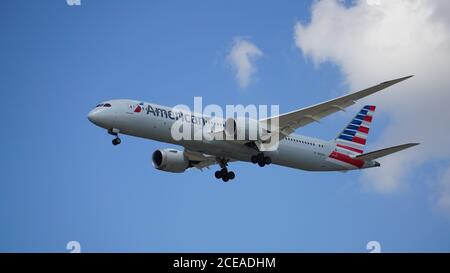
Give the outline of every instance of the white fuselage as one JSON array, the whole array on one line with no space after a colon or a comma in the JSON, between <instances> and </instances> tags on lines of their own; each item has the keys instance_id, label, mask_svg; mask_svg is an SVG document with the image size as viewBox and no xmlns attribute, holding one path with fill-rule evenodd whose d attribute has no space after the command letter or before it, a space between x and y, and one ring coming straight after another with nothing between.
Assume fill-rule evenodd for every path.
<instances>
[{"instance_id":1,"label":"white fuselage","mask_svg":"<svg viewBox=\"0 0 450 273\"><path fill-rule=\"evenodd\" d=\"M253 147L232 141L222 140L183 140L177 141L172 137L171 130L172 126L177 120L176 115L172 112L172 108L149 103L143 103L140 110L136 112L136 107L141 102L133 100L112 100L107 102L111 107L96 107L88 115L89 120L98 126L109 130L114 129L123 134L133 136L179 145L190 150L222 158L249 162L252 155L256 155L259 151ZM343 171L363 168L374 167L374 162L363 162L362 166L357 166L330 158L330 154L335 150L335 142L292 134L280 141L277 149L273 151L265 151L264 154L271 157L272 163L293 168L311 171ZM203 121L201 115L184 115L184 122L201 124ZM223 126L224 120L219 120L217 126Z\"/></svg>"}]
</instances>

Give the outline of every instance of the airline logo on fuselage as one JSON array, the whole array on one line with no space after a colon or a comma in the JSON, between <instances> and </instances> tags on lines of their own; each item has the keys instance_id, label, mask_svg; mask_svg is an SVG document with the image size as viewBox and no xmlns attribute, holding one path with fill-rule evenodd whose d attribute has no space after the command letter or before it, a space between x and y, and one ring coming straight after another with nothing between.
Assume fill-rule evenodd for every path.
<instances>
[{"instance_id":1,"label":"airline logo on fuselage","mask_svg":"<svg viewBox=\"0 0 450 273\"><path fill-rule=\"evenodd\" d=\"M140 113L142 112L148 115L152 114L155 117L159 117L167 119L176 120L182 119L183 121L194 124L200 124L204 126L210 118L196 116L189 113L184 113L180 111L166 110L168 109L158 107L154 107L149 104L146 106L141 101L134 109L134 113Z\"/></svg>"},{"instance_id":2,"label":"airline logo on fuselage","mask_svg":"<svg viewBox=\"0 0 450 273\"><path fill-rule=\"evenodd\" d=\"M140 113L142 109L142 106L145 104L142 102L140 103L136 106L136 107L134 111L136 113Z\"/></svg>"}]
</instances>

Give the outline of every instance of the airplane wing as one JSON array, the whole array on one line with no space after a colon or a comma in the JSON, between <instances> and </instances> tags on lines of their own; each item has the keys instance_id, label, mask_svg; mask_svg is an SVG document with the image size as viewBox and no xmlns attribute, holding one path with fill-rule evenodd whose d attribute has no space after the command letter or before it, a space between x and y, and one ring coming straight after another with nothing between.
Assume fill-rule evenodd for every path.
<instances>
[{"instance_id":1,"label":"airplane wing","mask_svg":"<svg viewBox=\"0 0 450 273\"><path fill-rule=\"evenodd\" d=\"M216 158L217 157L213 156L185 149L184 154L189 161L192 166L201 169L206 167L207 168L211 165L213 165L217 163Z\"/></svg>"},{"instance_id":2,"label":"airplane wing","mask_svg":"<svg viewBox=\"0 0 450 273\"><path fill-rule=\"evenodd\" d=\"M393 80L387 81L363 90L346 95L321 103L311 106L269 118L260 120L260 122L267 122L267 126L270 126L272 121L276 118L278 118L278 129L271 133L280 133L280 140L293 132L298 128L309 124L313 122L317 122L323 118L339 111L345 111L346 108L356 103L360 99L380 91L384 89L414 76L408 76L406 77L400 78Z\"/></svg>"},{"instance_id":3,"label":"airplane wing","mask_svg":"<svg viewBox=\"0 0 450 273\"><path fill-rule=\"evenodd\" d=\"M387 148L367 153L356 156L357 159L360 159L365 161L369 161L374 160L378 158L386 156L390 154L395 153L400 151L414 146L419 145L419 143L407 143L409 144L405 144Z\"/></svg>"},{"instance_id":4,"label":"airplane wing","mask_svg":"<svg viewBox=\"0 0 450 273\"><path fill-rule=\"evenodd\" d=\"M184 154L187 158L192 166L196 168L201 170L204 168L209 168L209 166L213 165L218 164L218 161L216 156L206 154L187 149L184 149ZM232 162L236 160L227 159L227 162Z\"/></svg>"}]
</instances>

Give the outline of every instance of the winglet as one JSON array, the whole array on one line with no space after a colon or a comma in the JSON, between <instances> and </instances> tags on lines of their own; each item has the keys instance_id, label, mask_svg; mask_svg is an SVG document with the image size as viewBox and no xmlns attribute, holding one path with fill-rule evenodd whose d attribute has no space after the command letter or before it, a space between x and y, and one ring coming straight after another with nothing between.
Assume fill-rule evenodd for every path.
<instances>
[{"instance_id":1,"label":"winglet","mask_svg":"<svg viewBox=\"0 0 450 273\"><path fill-rule=\"evenodd\" d=\"M414 75L409 75L411 76L408 76L392 80L386 81L379 84L381 85L385 85L390 86L400 82L408 79L412 77L414 77Z\"/></svg>"}]
</instances>

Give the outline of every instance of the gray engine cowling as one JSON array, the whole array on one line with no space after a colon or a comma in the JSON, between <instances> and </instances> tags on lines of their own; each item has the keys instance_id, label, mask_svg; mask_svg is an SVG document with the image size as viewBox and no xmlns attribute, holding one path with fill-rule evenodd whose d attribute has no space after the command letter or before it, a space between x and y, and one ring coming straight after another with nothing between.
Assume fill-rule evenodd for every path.
<instances>
[{"instance_id":1,"label":"gray engine cowling","mask_svg":"<svg viewBox=\"0 0 450 273\"><path fill-rule=\"evenodd\" d=\"M155 168L162 171L177 173L181 173L185 171L189 166L189 162L182 151L177 150L168 148L169 149L159 149L153 152L152 159L152 163Z\"/></svg>"}]
</instances>

